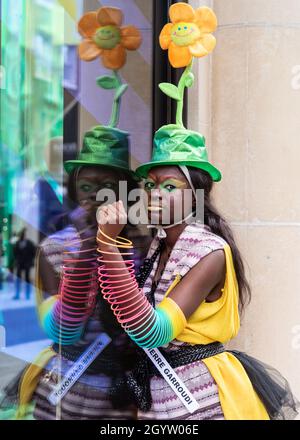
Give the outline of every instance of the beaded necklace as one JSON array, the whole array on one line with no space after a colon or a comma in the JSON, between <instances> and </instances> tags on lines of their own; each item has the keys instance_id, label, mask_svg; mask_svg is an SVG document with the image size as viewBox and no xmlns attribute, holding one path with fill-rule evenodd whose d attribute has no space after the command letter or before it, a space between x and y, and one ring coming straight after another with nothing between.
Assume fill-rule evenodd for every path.
<instances>
[{"instance_id":1,"label":"beaded necklace","mask_svg":"<svg viewBox=\"0 0 300 440\"><path fill-rule=\"evenodd\" d=\"M137 281L139 286L139 288L143 288L145 283L151 272L156 259L161 252L164 246L164 242L163 240L159 240L159 244L157 248L153 254L150 258L146 258L143 263L140 267L139 272L136 276ZM152 284L152 288L147 297L152 306L155 307L154 293L157 287Z\"/></svg>"}]
</instances>

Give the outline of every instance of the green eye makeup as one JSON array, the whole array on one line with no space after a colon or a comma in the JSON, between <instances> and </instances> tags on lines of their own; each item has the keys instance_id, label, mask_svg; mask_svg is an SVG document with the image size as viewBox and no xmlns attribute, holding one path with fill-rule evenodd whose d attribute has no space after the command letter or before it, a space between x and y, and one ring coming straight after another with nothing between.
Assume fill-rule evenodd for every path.
<instances>
[{"instance_id":1,"label":"green eye makeup","mask_svg":"<svg viewBox=\"0 0 300 440\"><path fill-rule=\"evenodd\" d=\"M160 187L161 189L166 190L169 192L175 191L177 189L181 189L187 186L186 185L184 182L176 179L169 179L165 181L160 185Z\"/></svg>"},{"instance_id":2,"label":"green eye makeup","mask_svg":"<svg viewBox=\"0 0 300 440\"><path fill-rule=\"evenodd\" d=\"M92 188L92 186L88 184L84 184L84 183L80 185L79 186L79 190L85 192L91 192Z\"/></svg>"},{"instance_id":3,"label":"green eye makeup","mask_svg":"<svg viewBox=\"0 0 300 440\"><path fill-rule=\"evenodd\" d=\"M78 188L80 191L88 193L89 192L98 191L102 189L110 189L115 190L117 184L113 182L104 182L100 184L93 184L86 182L81 182L78 184Z\"/></svg>"},{"instance_id":4,"label":"green eye makeup","mask_svg":"<svg viewBox=\"0 0 300 440\"><path fill-rule=\"evenodd\" d=\"M144 185L144 189L147 191L150 191L155 188L155 183L152 181L145 181Z\"/></svg>"},{"instance_id":5,"label":"green eye makeup","mask_svg":"<svg viewBox=\"0 0 300 440\"><path fill-rule=\"evenodd\" d=\"M169 192L171 192L177 189L177 187L173 185L169 184L165 185L164 184L162 189L165 189Z\"/></svg>"},{"instance_id":6,"label":"green eye makeup","mask_svg":"<svg viewBox=\"0 0 300 440\"><path fill-rule=\"evenodd\" d=\"M103 186L104 188L113 189L116 187L116 186L117 185L112 182L106 182L102 184L104 185Z\"/></svg>"},{"instance_id":7,"label":"green eye makeup","mask_svg":"<svg viewBox=\"0 0 300 440\"><path fill-rule=\"evenodd\" d=\"M181 189L187 186L186 185L185 183L179 180L175 179L169 179L158 185L158 188L169 192L175 191L177 189ZM144 187L146 191L150 191L156 187L156 186L155 182L149 180L145 182Z\"/></svg>"}]
</instances>

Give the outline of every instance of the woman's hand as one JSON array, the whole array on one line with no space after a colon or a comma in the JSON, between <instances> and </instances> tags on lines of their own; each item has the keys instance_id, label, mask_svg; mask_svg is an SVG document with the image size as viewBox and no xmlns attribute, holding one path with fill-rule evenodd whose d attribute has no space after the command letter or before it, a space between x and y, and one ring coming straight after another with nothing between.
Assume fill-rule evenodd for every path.
<instances>
[{"instance_id":1,"label":"woman's hand","mask_svg":"<svg viewBox=\"0 0 300 440\"><path fill-rule=\"evenodd\" d=\"M70 213L69 217L73 225L74 225L78 232L81 238L84 239L88 238L95 239L97 230L97 224L96 220L94 224L95 225L91 224L90 218L90 214L89 210L81 206L78 206L77 208Z\"/></svg>"},{"instance_id":2,"label":"woman's hand","mask_svg":"<svg viewBox=\"0 0 300 440\"><path fill-rule=\"evenodd\" d=\"M97 216L98 226L104 234L108 236L112 239L116 239L127 223L127 215L122 201L119 201L112 204L98 207ZM101 238L98 232L98 237L103 240L103 235Z\"/></svg>"},{"instance_id":3,"label":"woman's hand","mask_svg":"<svg viewBox=\"0 0 300 440\"><path fill-rule=\"evenodd\" d=\"M88 211L81 206L79 206L71 212L69 216L72 223L76 229L79 235L79 239L73 239L69 242L65 239L64 247L64 251L69 252L70 259L77 260L76 266L80 267L80 266L86 264L84 260L93 257L93 253L95 253L97 248L97 243L96 239L97 233L97 225L96 214L94 214L95 220L94 225L88 224ZM71 262L71 266L75 263ZM79 261L83 259L83 262ZM80 249L81 253L78 252Z\"/></svg>"}]
</instances>

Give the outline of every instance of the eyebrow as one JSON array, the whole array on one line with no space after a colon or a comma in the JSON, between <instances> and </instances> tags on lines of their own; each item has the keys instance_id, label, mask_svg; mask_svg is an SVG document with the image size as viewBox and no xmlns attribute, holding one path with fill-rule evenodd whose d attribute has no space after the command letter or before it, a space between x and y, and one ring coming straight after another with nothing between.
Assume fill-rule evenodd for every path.
<instances>
[{"instance_id":1,"label":"eyebrow","mask_svg":"<svg viewBox=\"0 0 300 440\"><path fill-rule=\"evenodd\" d=\"M163 176L164 180L172 179L174 180L178 180L179 182L180 178L178 177L173 176L175 175L166 175L168 176ZM155 178L151 177L151 174L149 174L149 177L153 180L155 180Z\"/></svg>"},{"instance_id":2,"label":"eyebrow","mask_svg":"<svg viewBox=\"0 0 300 440\"><path fill-rule=\"evenodd\" d=\"M94 177L90 177L86 176L87 177L79 177L78 181L83 180L94 181L99 179L99 177L95 176ZM111 177L106 175L107 176L101 177L101 180L115 180Z\"/></svg>"}]
</instances>

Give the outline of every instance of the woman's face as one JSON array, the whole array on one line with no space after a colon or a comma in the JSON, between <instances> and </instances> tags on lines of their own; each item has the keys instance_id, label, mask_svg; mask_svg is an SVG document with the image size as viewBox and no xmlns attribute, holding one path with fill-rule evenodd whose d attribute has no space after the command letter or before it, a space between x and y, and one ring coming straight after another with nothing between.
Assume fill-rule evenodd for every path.
<instances>
[{"instance_id":1,"label":"woman's face","mask_svg":"<svg viewBox=\"0 0 300 440\"><path fill-rule=\"evenodd\" d=\"M183 220L188 215L192 212L192 191L187 179L177 166L162 166L160 167L152 168L149 172L147 178L144 182L144 188L147 193L148 208L148 216L150 223L164 225L173 224ZM188 190L189 196L185 190Z\"/></svg>"},{"instance_id":2,"label":"woman's face","mask_svg":"<svg viewBox=\"0 0 300 440\"><path fill-rule=\"evenodd\" d=\"M80 170L76 180L76 194L79 205L88 211L91 217L96 218L96 212L101 203L96 200L98 191L106 188L113 190L116 194L116 200L118 200L118 187L120 178L116 172L111 169L98 166L91 166L89 167L84 167Z\"/></svg>"}]
</instances>

